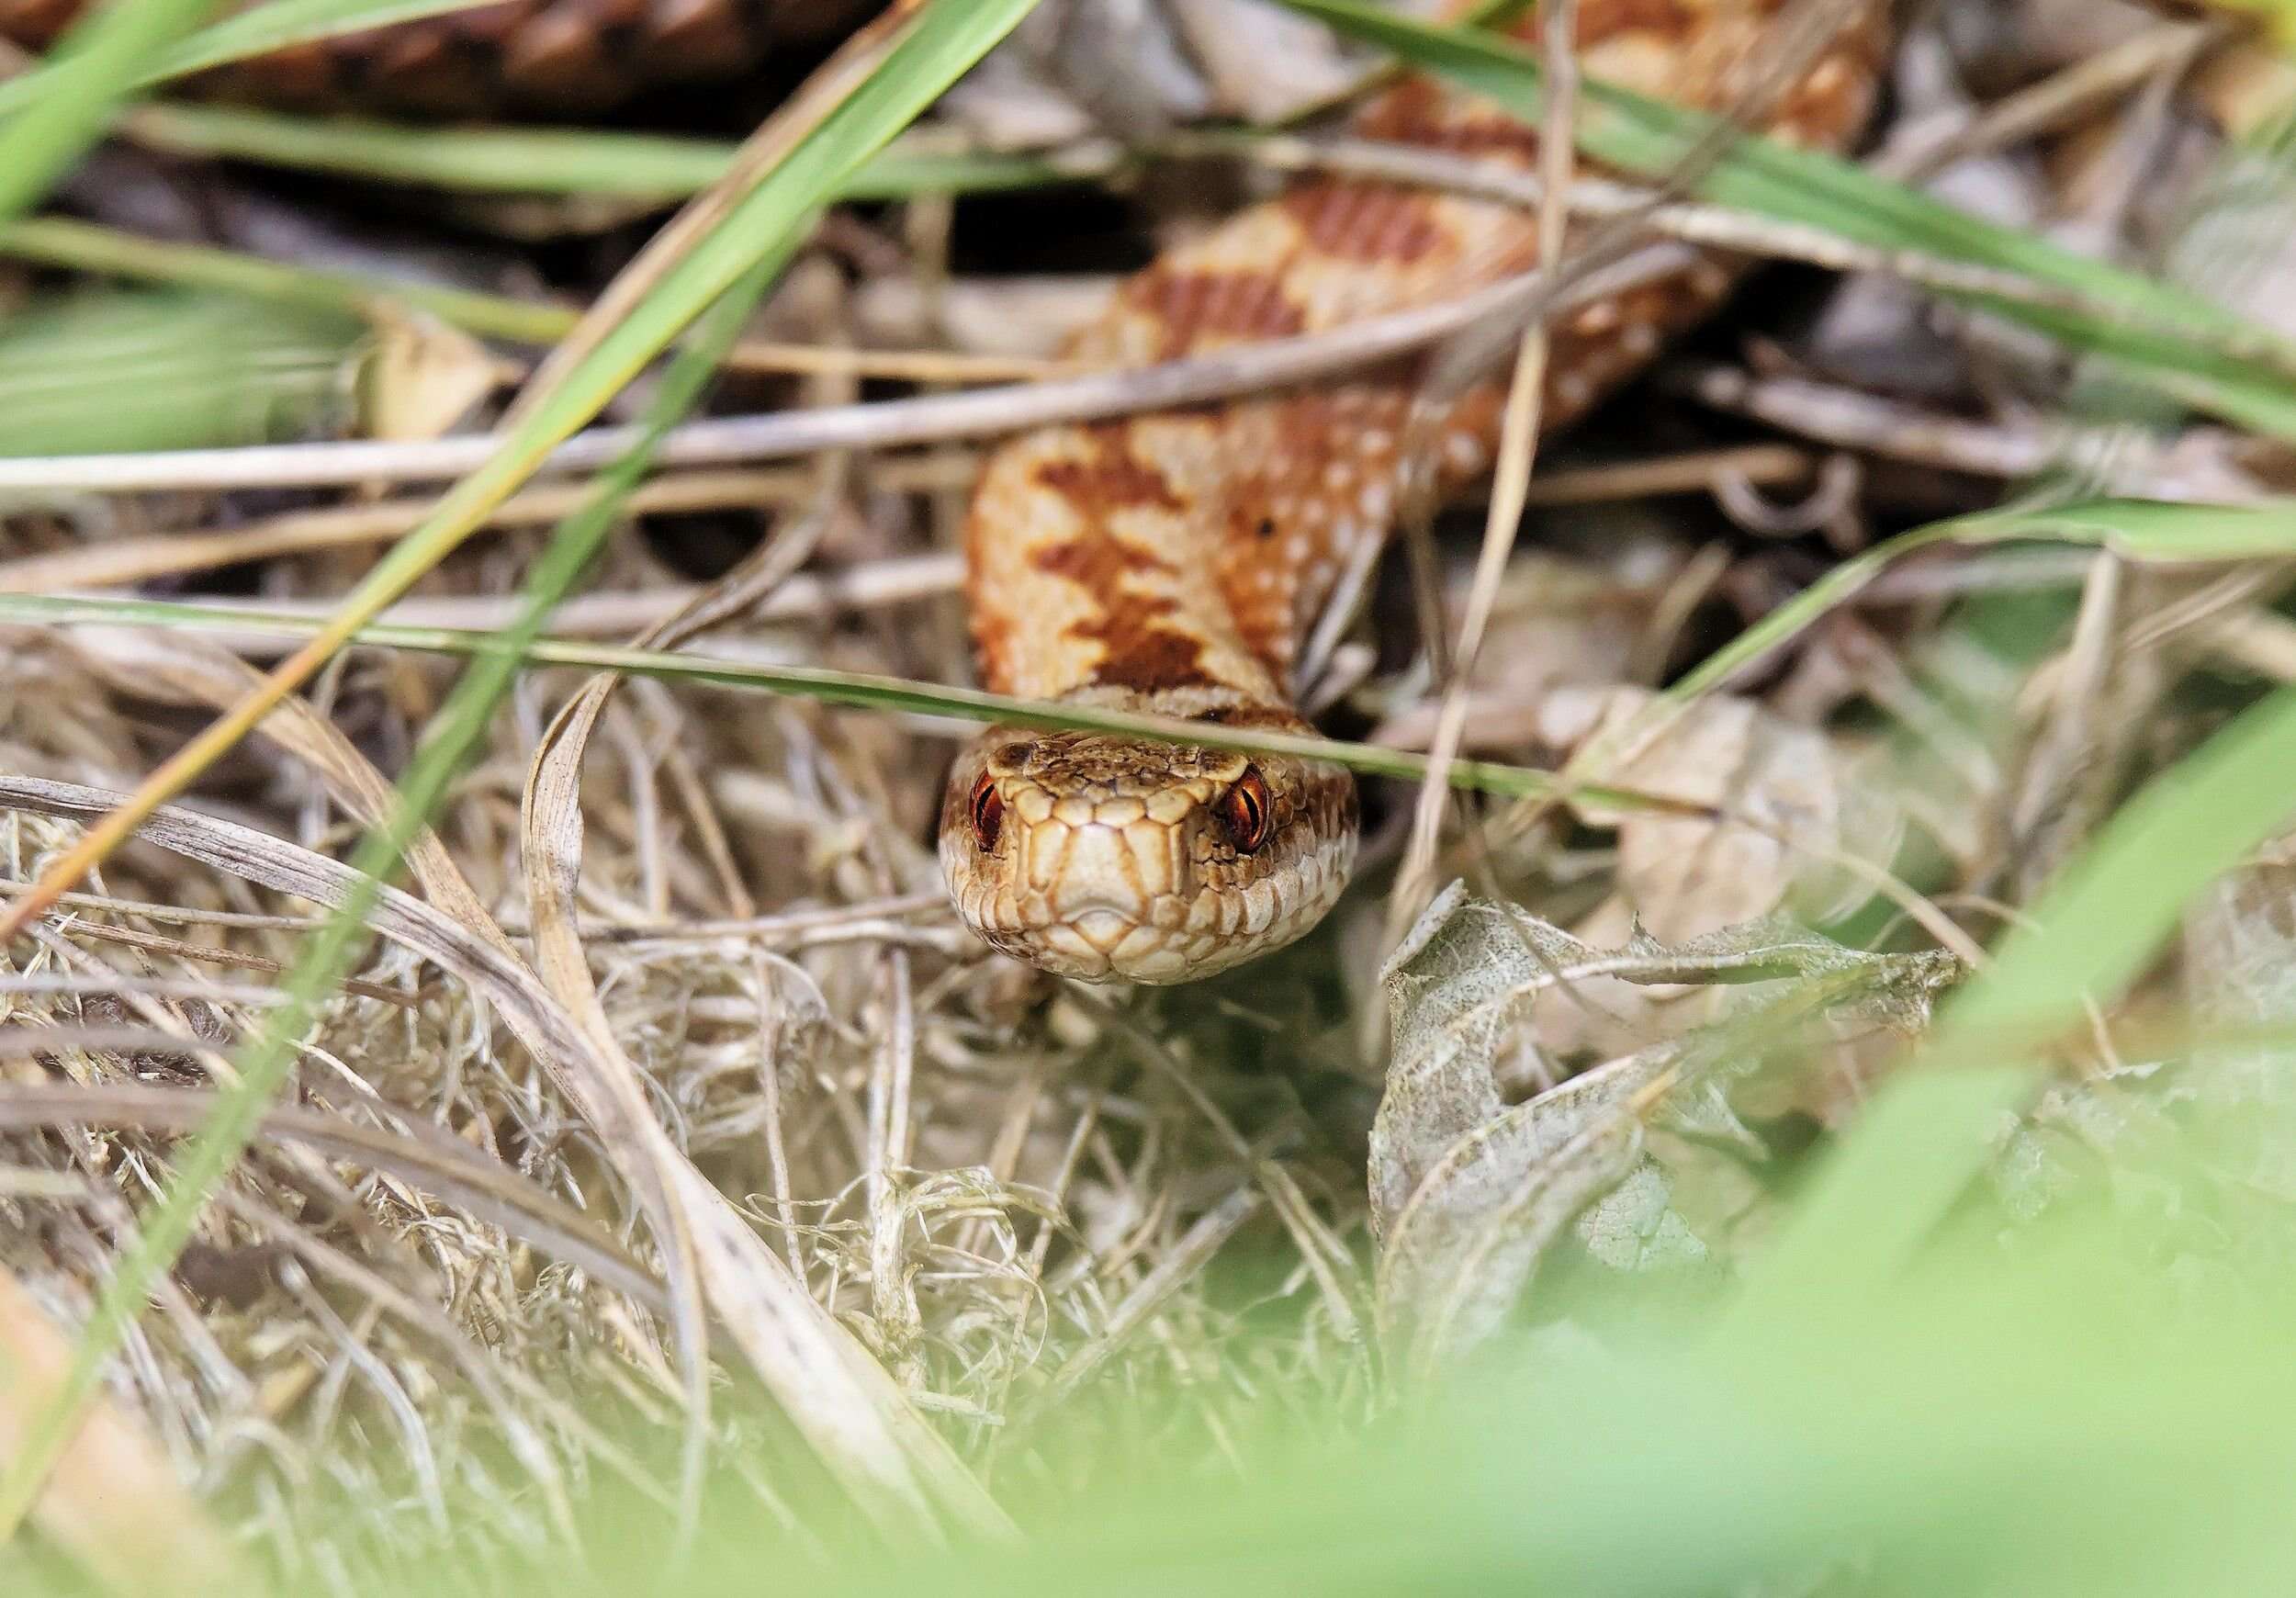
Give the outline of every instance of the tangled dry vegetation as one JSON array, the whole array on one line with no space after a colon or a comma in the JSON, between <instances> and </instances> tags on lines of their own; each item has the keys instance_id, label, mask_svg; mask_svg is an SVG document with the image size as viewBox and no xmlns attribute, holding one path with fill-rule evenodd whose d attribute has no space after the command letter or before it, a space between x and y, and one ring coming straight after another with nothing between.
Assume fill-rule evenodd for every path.
<instances>
[{"instance_id":1,"label":"tangled dry vegetation","mask_svg":"<svg viewBox=\"0 0 2296 1598\"><path fill-rule=\"evenodd\" d=\"M2065 351L1931 298L1852 253L1844 271L1773 267L1625 398L1545 450L1469 683L1466 753L1549 768L1597 750L1603 780L1711 805L1722 818L1533 803L1487 805L1404 899L1461 876L1384 985L1412 793L1372 782L1361 883L1308 943L1208 985L1161 993L1070 989L984 951L943 905L929 838L957 722L645 679L605 694L572 666L522 674L347 985L303 1041L286 1093L108 1373L107 1404L218 1524L310 1590L350 1591L453 1543L467 1579L577 1534L602 1481L671 1511L692 1403L659 1215L703 1215L692 1273L721 1334L705 1458L754 1514L806 1531L834 1523L792 1436L829 1447L846 1489L960 1519L1060 1502L1145 1459L1221 1462L1275 1412L1308 1428L1349 1424L1413 1361L1440 1362L1517 1308L1533 1267L1715 1272L1764 1234L1782 1164L1841 1121L1949 985L2134 784L2296 664L2278 561L2158 568L2071 546L1942 548L1902 562L1652 731L1649 696L1847 557L1908 526L1994 506L2040 482L2169 499L2255 498L2287 463L2233 431L2155 434ZM178 1155L231 1044L250 1034L458 666L432 654L358 646L9 952L0 994L0 1315L74 1328ZM2280 169L2232 151L2278 68L2221 24L2122 5L1952 0L1913 8L1874 163L1986 215L2116 260L2192 272L2208 296L2285 322ZM774 295L715 408L759 413L1033 373L1119 270L1271 180L1265 163L1196 157L1101 186L838 208ZM955 443L658 475L554 632L619 642L662 620L762 543L791 557L763 611L707 630L709 653L959 683L970 673L952 545L978 446ZM371 194L121 142L63 191L79 214L311 261L353 257L484 287L594 293L647 226L580 201ZM0 692L0 872L23 885L285 647L252 622L234 628L8 625ZM354 485L15 497L0 509L0 590L118 590L301 615L343 592L427 502L421 493ZM2284 865L2229 880L2121 1024L2170 1003L2283 1019ZM1424 749L1440 703L1400 570L1333 658L1318 704L1339 736ZM579 859L579 929L604 1029L543 1021L520 807L538 794L548 844ZM401 620L492 629L565 500L546 487L422 581ZM940 114L976 137L1074 136L1100 92L1008 53ZM399 384L458 412L510 363L428 326L384 335ZM2035 1203L2098 1124L2070 1100L2045 1113L2002 1177ZM1470 506L1435 529L1446 633L1469 607L1479 515ZM876 1362L865 1378L776 1289L743 1284L779 1266ZM1177 115L1269 114L1211 65ZM799 373L775 343L906 354ZM586 695L593 718L545 770L534 774L555 719ZM1629 1140L1593 1108L1649 1099L1669 1104ZM68 1508L45 1524L50 1553L84 1554ZM53 276L0 266L19 303ZM2125 1056L2100 1016L2095 1069Z\"/></svg>"}]
</instances>

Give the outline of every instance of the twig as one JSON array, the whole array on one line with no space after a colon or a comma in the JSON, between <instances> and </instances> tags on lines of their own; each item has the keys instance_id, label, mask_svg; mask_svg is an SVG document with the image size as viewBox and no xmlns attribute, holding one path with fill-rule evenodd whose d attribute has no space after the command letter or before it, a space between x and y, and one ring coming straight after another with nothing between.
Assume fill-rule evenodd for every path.
<instances>
[{"instance_id":1,"label":"twig","mask_svg":"<svg viewBox=\"0 0 2296 1598\"><path fill-rule=\"evenodd\" d=\"M293 512L223 533L177 532L106 541L100 545L0 561L0 592L49 592L138 582L157 577L322 549L390 541L419 524L431 509L428 499L411 499ZM672 513L725 508L786 505L802 500L806 472L800 467L680 473L646 482L625 501L625 515ZM522 491L488 516L489 525L506 527L552 523L583 504L593 489L587 482L556 484ZM873 463L871 485L890 492L917 492L946 487L959 469L968 483L974 465L969 456L945 464L929 457L893 456Z\"/></svg>"},{"instance_id":2,"label":"twig","mask_svg":"<svg viewBox=\"0 0 2296 1598\"><path fill-rule=\"evenodd\" d=\"M1519 297L1521 286L1510 279L1446 303L1358 322L1321 334L1244 346L1206 356L1040 384L694 422L670 431L656 457L661 467L693 467L799 456L834 448L874 449L1000 434L1039 427L1198 404L1299 384L1385 361L1445 339ZM458 435L435 441L321 443L230 449L0 459L0 491L79 490L104 491L335 485L371 481L435 481L456 476L488 461L498 446L492 435ZM1607 298L1683 269L1688 258L1678 247L1655 244L1563 293L1551 309L1558 311ZM638 434L631 426L580 433L552 453L539 469L552 473L592 469L622 456Z\"/></svg>"},{"instance_id":3,"label":"twig","mask_svg":"<svg viewBox=\"0 0 2296 1598\"><path fill-rule=\"evenodd\" d=\"M770 623L826 619L842 613L878 609L946 596L961 588L962 557L951 553L896 558L794 577L758 610L755 621ZM175 602L188 613L205 612L219 621L201 629L215 632L234 652L258 658L285 652L283 642L303 634L332 612L332 599L227 601L195 597ZM583 595L568 602L553 615L559 636L568 637L620 636L658 623L693 601L699 588L680 586ZM388 609L377 625L493 632L507 625L516 611L515 600L507 596L471 594L411 600ZM107 595L66 593L51 597L107 603ZM220 624L224 617L243 621L243 628Z\"/></svg>"},{"instance_id":4,"label":"twig","mask_svg":"<svg viewBox=\"0 0 2296 1598\"><path fill-rule=\"evenodd\" d=\"M1876 159L1871 165L1875 174L1901 182L1919 183L1963 161L2030 139L2106 102L2142 83L2193 49L2195 31L2220 37L2226 31L2220 21L2200 24L2165 23L2092 57L2076 62L1986 107L1979 115L1933 142L1916 144Z\"/></svg>"},{"instance_id":5,"label":"twig","mask_svg":"<svg viewBox=\"0 0 2296 1598\"><path fill-rule=\"evenodd\" d=\"M2263 485L2225 457L2232 435L2214 429L2192 429L2166 446L2125 437L2122 430L2068 425L1973 422L1843 388L1795 377L1762 377L1729 366L1677 366L1671 378L1683 392L1709 407L1742 414L1828 444L1987 478L2020 479L2059 466L2099 463L2098 483L2108 492L2200 503L2248 504L2269 498Z\"/></svg>"},{"instance_id":6,"label":"twig","mask_svg":"<svg viewBox=\"0 0 2296 1598\"><path fill-rule=\"evenodd\" d=\"M63 924L62 930L68 935L119 944L192 962L200 962L276 974L287 969L281 962L264 956L194 943L142 930L75 918ZM419 1006L419 996L396 988L358 979L344 979L343 991L410 1009ZM18 891L28 891L28 883Z\"/></svg>"}]
</instances>

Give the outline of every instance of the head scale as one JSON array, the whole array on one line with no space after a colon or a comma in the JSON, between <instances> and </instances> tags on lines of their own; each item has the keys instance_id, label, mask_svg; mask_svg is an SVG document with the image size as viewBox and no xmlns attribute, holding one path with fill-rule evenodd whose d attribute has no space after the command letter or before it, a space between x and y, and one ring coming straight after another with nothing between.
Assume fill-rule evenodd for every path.
<instances>
[{"instance_id":1,"label":"head scale","mask_svg":"<svg viewBox=\"0 0 2296 1598\"><path fill-rule=\"evenodd\" d=\"M1063 976L1161 984L1194 980L1279 948L1302 935L1326 913L1345 883L1357 841L1354 780L1339 768L1288 757L1166 745L1097 734L994 728L957 760L945 793L938 841L944 876L962 918L992 946Z\"/></svg>"}]
</instances>

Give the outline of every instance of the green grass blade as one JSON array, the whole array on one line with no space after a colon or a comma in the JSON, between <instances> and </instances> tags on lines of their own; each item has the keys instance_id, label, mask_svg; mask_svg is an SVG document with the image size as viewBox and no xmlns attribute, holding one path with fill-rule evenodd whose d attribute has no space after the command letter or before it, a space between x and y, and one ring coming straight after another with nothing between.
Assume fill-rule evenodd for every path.
<instances>
[{"instance_id":1,"label":"green grass blade","mask_svg":"<svg viewBox=\"0 0 2296 1598\"><path fill-rule=\"evenodd\" d=\"M401 23L480 8L490 0L269 0L217 20L162 55L147 84L269 53L276 51Z\"/></svg>"},{"instance_id":2,"label":"green grass blade","mask_svg":"<svg viewBox=\"0 0 2296 1598\"><path fill-rule=\"evenodd\" d=\"M2256 704L2127 803L2003 940L1993 965L1946 1010L1933 1050L1944 1059L1996 1059L2080 1021L2086 998L2108 1003L2156 957L2194 894L2296 819L2296 689L2280 689Z\"/></svg>"},{"instance_id":3,"label":"green grass blade","mask_svg":"<svg viewBox=\"0 0 2296 1598\"><path fill-rule=\"evenodd\" d=\"M530 407L489 463L455 486L430 519L395 546L344 602L348 612L369 612L400 592L479 524L486 514L534 473L553 448L590 421L710 303L726 291L767 248L796 232L860 163L920 112L1030 9L1035 0L943 0L925 7L875 73L833 110L660 277L646 298Z\"/></svg>"},{"instance_id":4,"label":"green grass blade","mask_svg":"<svg viewBox=\"0 0 2296 1598\"><path fill-rule=\"evenodd\" d=\"M30 77L33 86L17 98L13 112L0 126L0 222L28 209L101 134L118 105L163 51L197 23L216 0L114 0L73 28L60 44L57 66ZM0 98L0 110L9 110L8 101Z\"/></svg>"},{"instance_id":5,"label":"green grass blade","mask_svg":"<svg viewBox=\"0 0 2296 1598\"><path fill-rule=\"evenodd\" d=\"M736 151L730 142L665 135L560 129L438 128L348 117L304 117L238 107L168 105L141 108L127 129L138 141L179 154L251 161L282 167L467 192L563 195L611 195L669 199L683 198L724 176Z\"/></svg>"},{"instance_id":6,"label":"green grass blade","mask_svg":"<svg viewBox=\"0 0 2296 1598\"><path fill-rule=\"evenodd\" d=\"M234 107L169 105L138 108L126 129L139 142L179 154L242 160L282 167L461 192L558 196L608 196L670 200L685 197L723 175L736 148L722 141L644 133L564 129L439 128L352 118L309 118ZM895 143L861 164L838 186L838 198L891 199L917 195L1041 186L1114 171L1120 159L1114 152L1097 166L1081 170L1075 161L1026 153L940 152Z\"/></svg>"},{"instance_id":7,"label":"green grass blade","mask_svg":"<svg viewBox=\"0 0 2296 1598\"><path fill-rule=\"evenodd\" d=\"M72 219L43 215L0 227L0 253L51 266L245 296L249 298L368 319L378 305L397 304L421 309L477 335L531 344L550 344L566 336L580 319L578 309L377 274L285 264L213 246L155 241Z\"/></svg>"},{"instance_id":8,"label":"green grass blade","mask_svg":"<svg viewBox=\"0 0 2296 1598\"><path fill-rule=\"evenodd\" d=\"M551 449L592 418L710 303L726 292L763 251L797 231L854 167L915 116L1026 13L1034 0L992 0L977 6L945 4L929 6L876 73L834 110L770 173L737 200L722 220L666 271L647 298L535 403L488 463L457 484L428 520L392 548L344 603L353 612L385 603L449 551L541 465Z\"/></svg>"},{"instance_id":9,"label":"green grass blade","mask_svg":"<svg viewBox=\"0 0 2296 1598\"><path fill-rule=\"evenodd\" d=\"M2125 310L2125 319L1976 297L1972 303L2109 359L2127 376L2189 405L2281 437L2296 437L2296 352L2269 331L2159 282L2082 257L2025 233L1979 219L1832 157L1746 134L1694 187L1700 197L1780 220L1817 227L1875 248L1911 250L2025 276L2038 285ZM1485 34L1431 27L1350 0L1284 0L1288 5L1537 120L1543 106L1541 69L1529 52ZM1580 146L1590 158L1649 177L1665 177L1715 125L1715 118L1590 79L1581 85Z\"/></svg>"},{"instance_id":10,"label":"green grass blade","mask_svg":"<svg viewBox=\"0 0 2296 1598\"><path fill-rule=\"evenodd\" d=\"M368 329L353 316L256 303L237 295L107 289L35 299L0 321L0 456L251 445L355 431L360 422L359 380L370 345Z\"/></svg>"},{"instance_id":11,"label":"green grass blade","mask_svg":"<svg viewBox=\"0 0 2296 1598\"><path fill-rule=\"evenodd\" d=\"M643 649L545 637L525 651L525 664L615 670L668 681L796 696L853 708L1109 734L1253 752L1277 752L1324 760L1369 775L1417 783L1426 773L1425 757L1411 751L1317 737L1243 730L823 668L768 665L687 652ZM320 631L322 622L203 603L0 593L0 622L51 626L78 625L134 625L306 637ZM1452 785L1513 797L1573 797L1610 808L1682 812L1683 803L1639 791L1602 785L1567 784L1550 771L1484 761L1458 760L1446 768ZM495 633L377 623L360 630L358 643L463 657L501 653L508 647Z\"/></svg>"},{"instance_id":12,"label":"green grass blade","mask_svg":"<svg viewBox=\"0 0 2296 1598\"><path fill-rule=\"evenodd\" d=\"M1019 20L1033 0L942 0L906 21L868 74L728 207L716 224L663 273L653 291L534 405L491 462L451 491L428 523L397 545L338 613L339 618L387 602L451 548L525 478L553 443L590 420L623 384L708 308L766 264L786 260L816 209L836 183L914 117ZM146 1283L184 1246L201 1203L252 1133L293 1049L282 1018L242 1066L245 1092L224 1100L209 1131L186 1157L176 1185L105 1291L61 1401L32 1428L37 1443L19 1449L0 1479L0 1546L20 1523L60 1449L76 1429L76 1410L92 1391L102 1359L141 1304ZM325 924L286 984L292 1011L307 1015L351 957L364 933L355 902ZM369 837L357 858L369 875L368 902L423 810L403 804L400 826ZM197 769L181 754L108 824L168 797ZM549 578L570 585L580 568L562 553ZM519 657L506 651L484 680L506 679Z\"/></svg>"},{"instance_id":13,"label":"green grass blade","mask_svg":"<svg viewBox=\"0 0 2296 1598\"><path fill-rule=\"evenodd\" d=\"M2005 939L1993 963L1950 1003L1922 1055L1934 1068L1902 1075L1876 1101L1816 1178L1806 1198L1749 1278L1738 1330L1757 1341L1825 1303L1842 1305L1873 1289L1906 1262L1981 1168L2032 1081L2019 1064L2038 1043L2080 1020L2087 1001L2108 1002L2157 956L2194 895L2296 819L2296 689L2282 689L2257 703L2122 807Z\"/></svg>"},{"instance_id":14,"label":"green grass blade","mask_svg":"<svg viewBox=\"0 0 2296 1598\"><path fill-rule=\"evenodd\" d=\"M1896 535L1839 565L1670 685L1660 697L1662 703L1678 707L1716 688L1742 668L1790 641L1907 557L1943 545L1992 545L2025 541L2093 546L2141 561L2228 562L2296 555L2296 501L2276 501L2252 506L2192 505L2141 501L2100 501L2060 507L1986 512L1937 523Z\"/></svg>"}]
</instances>

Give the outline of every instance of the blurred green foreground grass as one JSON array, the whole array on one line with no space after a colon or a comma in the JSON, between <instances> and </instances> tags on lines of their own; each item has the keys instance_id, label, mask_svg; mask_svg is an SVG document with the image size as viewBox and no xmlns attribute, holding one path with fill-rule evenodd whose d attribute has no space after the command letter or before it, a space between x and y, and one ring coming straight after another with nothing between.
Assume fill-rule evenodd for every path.
<instances>
[{"instance_id":1,"label":"blurred green foreground grass","mask_svg":"<svg viewBox=\"0 0 2296 1598\"><path fill-rule=\"evenodd\" d=\"M1729 1294L1638 1280L1543 1295L1531 1322L1434 1393L1401 1396L1353 1443L1275 1435L1244 1446L1219 1479L1162 1480L1154 1465L1078 1502L1017 1509L1030 1538L1020 1551L968 1546L888 1559L859 1534L843 1547L797 1547L756 1525L707 1532L689 1566L665 1569L651 1544L601 1547L591 1569L535 1568L512 1588L540 1593L1175 1594L1545 1592L1578 1594L2250 1594L2286 1591L2296 1575L2296 1349L2284 1221L2204 1212L2189 1147L2169 1162L2127 1165L2034 1222L2015 1221L1981 1184L1911 1269L1880 1289L1848 1297L1806 1281L1788 1315L1746 1314ZM449 1552L423 1590L461 1587Z\"/></svg>"}]
</instances>

